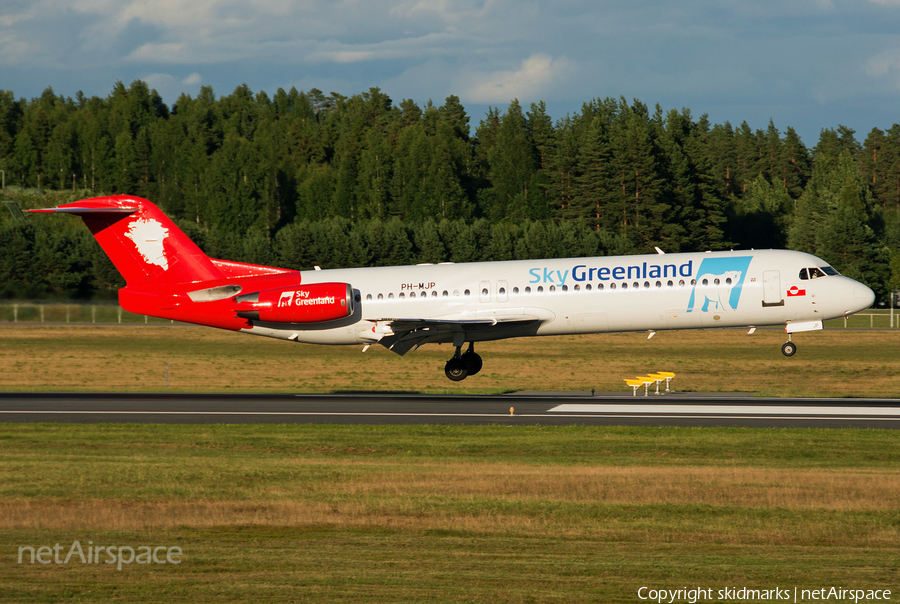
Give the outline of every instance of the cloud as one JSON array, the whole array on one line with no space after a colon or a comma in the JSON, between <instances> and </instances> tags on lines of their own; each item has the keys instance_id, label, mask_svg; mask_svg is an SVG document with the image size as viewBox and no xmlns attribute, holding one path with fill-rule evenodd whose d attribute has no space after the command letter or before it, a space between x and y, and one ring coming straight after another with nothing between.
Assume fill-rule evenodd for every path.
<instances>
[{"instance_id":1,"label":"cloud","mask_svg":"<svg viewBox=\"0 0 900 604\"><path fill-rule=\"evenodd\" d=\"M771 116L781 125L806 121L811 132L818 132L820 117L812 117L809 106L835 112L824 126L851 121L884 121L900 97L899 0L838 1L834 0L760 0L753 2L702 0L662 3L657 0L407 0L33 0L0 0L0 66L4 87L29 97L49 86L62 93L106 94L113 82L146 78L171 103L182 92L195 95L203 83L221 93L243 83L270 93L279 87L317 88L352 95L376 85L393 97L424 101L457 95L477 114L489 104L503 105L516 98L523 102L544 100L557 116L577 110L589 98L620 95L670 107L687 106L699 114L719 107L713 119L766 124ZM861 100L870 104L855 110Z\"/></svg>"},{"instance_id":2,"label":"cloud","mask_svg":"<svg viewBox=\"0 0 900 604\"><path fill-rule=\"evenodd\" d=\"M188 47L183 43L146 43L133 50L125 59L129 60L149 62L176 64L187 62L194 63L198 62L195 55L189 57L187 53Z\"/></svg>"},{"instance_id":3,"label":"cloud","mask_svg":"<svg viewBox=\"0 0 900 604\"><path fill-rule=\"evenodd\" d=\"M27 60L37 49L33 48L33 44L10 31L0 31L0 64L12 65L19 64Z\"/></svg>"},{"instance_id":4,"label":"cloud","mask_svg":"<svg viewBox=\"0 0 900 604\"><path fill-rule=\"evenodd\" d=\"M870 58L864 65L864 69L867 74L877 79L888 79L894 87L900 89L900 49L895 48L886 50Z\"/></svg>"},{"instance_id":5,"label":"cloud","mask_svg":"<svg viewBox=\"0 0 900 604\"><path fill-rule=\"evenodd\" d=\"M420 62L428 58L443 56L454 56L460 54L459 47L467 41L459 34L432 33L419 37L412 37L369 44L346 44L334 41L330 41L315 45L315 49L305 56L304 61L308 63L353 63L405 59L413 59Z\"/></svg>"},{"instance_id":6,"label":"cloud","mask_svg":"<svg viewBox=\"0 0 900 604\"><path fill-rule=\"evenodd\" d=\"M527 4L520 1L515 5L507 5L501 0L402 0L388 10L391 17L409 22L422 20L441 24L444 27L453 29L462 28L470 30L477 30L481 24L494 25L496 17L504 16L508 21L513 19L526 8Z\"/></svg>"},{"instance_id":7,"label":"cloud","mask_svg":"<svg viewBox=\"0 0 900 604\"><path fill-rule=\"evenodd\" d=\"M18 26L0 32L0 63L23 62L30 56L39 57L42 64L63 63L77 54L103 58L105 63L124 62L160 67L183 65L223 65L239 61L247 64L296 65L324 64L347 65L386 61L420 61L439 56L472 57L488 48L517 44L534 32L533 1L510 5L514 0L159 0L149 3L144 0L32 0L0 11L0 24ZM72 39L66 52L59 52L60 32ZM52 16L68 12L67 22L78 26L65 29L62 21ZM21 23L27 23L32 35L20 33ZM36 39L33 32L58 30Z\"/></svg>"},{"instance_id":8,"label":"cloud","mask_svg":"<svg viewBox=\"0 0 900 604\"><path fill-rule=\"evenodd\" d=\"M152 73L143 75L140 79L147 83L148 87L155 90L165 99L173 103L182 93L195 94L200 91L200 86L203 80L201 75L195 72L185 77L181 77L167 73Z\"/></svg>"},{"instance_id":9,"label":"cloud","mask_svg":"<svg viewBox=\"0 0 900 604\"><path fill-rule=\"evenodd\" d=\"M523 60L518 70L506 71L481 72L470 75L471 82L462 95L463 99L478 103L506 103L513 99L534 99L546 97L550 90L551 86L558 85L568 79L572 72L572 66L566 58L554 59L544 53L536 53Z\"/></svg>"}]
</instances>

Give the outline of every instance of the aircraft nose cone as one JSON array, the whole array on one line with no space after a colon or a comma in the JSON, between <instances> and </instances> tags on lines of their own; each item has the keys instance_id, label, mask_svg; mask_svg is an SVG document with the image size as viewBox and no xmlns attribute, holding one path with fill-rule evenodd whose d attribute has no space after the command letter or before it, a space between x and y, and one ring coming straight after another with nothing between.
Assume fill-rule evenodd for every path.
<instances>
[{"instance_id":1,"label":"aircraft nose cone","mask_svg":"<svg viewBox=\"0 0 900 604\"><path fill-rule=\"evenodd\" d=\"M853 291L852 297L854 305L858 310L863 310L873 306L875 299L875 293L868 287L861 284L857 284Z\"/></svg>"}]
</instances>

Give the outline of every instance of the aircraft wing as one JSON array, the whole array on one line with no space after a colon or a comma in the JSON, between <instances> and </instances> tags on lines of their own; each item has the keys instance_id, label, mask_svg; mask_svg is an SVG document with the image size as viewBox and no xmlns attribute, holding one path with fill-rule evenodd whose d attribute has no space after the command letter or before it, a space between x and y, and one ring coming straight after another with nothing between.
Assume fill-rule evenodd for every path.
<instances>
[{"instance_id":1,"label":"aircraft wing","mask_svg":"<svg viewBox=\"0 0 900 604\"><path fill-rule=\"evenodd\" d=\"M523 314L476 316L461 318L435 318L431 319L411 318L386 319L375 321L377 331L381 332L377 337L379 343L401 356L427 342L444 341L453 341L455 335L463 336L479 334L478 339L492 339L489 334L496 333L500 337L509 337L502 334L512 331L534 332L547 317L542 317L536 314Z\"/></svg>"}]
</instances>

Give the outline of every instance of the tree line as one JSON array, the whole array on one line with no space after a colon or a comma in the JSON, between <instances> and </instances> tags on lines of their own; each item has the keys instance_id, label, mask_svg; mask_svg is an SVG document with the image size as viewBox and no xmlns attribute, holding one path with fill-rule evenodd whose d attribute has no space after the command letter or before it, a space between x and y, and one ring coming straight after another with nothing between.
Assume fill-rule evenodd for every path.
<instances>
[{"instance_id":1,"label":"tree line","mask_svg":"<svg viewBox=\"0 0 900 604\"><path fill-rule=\"evenodd\" d=\"M304 268L640 253L659 247L667 252L780 247L812 252L884 295L900 283L900 124L885 131L874 128L861 143L848 127L824 128L816 145L809 149L790 126L781 133L771 121L765 130L694 118L688 109L668 110L621 98L590 99L576 114L552 120L541 101L524 108L514 99L504 111L491 107L474 128L458 97L448 96L441 106L404 100L398 104L377 88L349 97L313 89L254 93L245 85L218 99L209 86L195 97L183 94L170 109L142 80L127 87L119 81L107 97L62 97L49 88L37 99L17 99L12 91L0 91L0 169L7 186L25 206L51 205L32 189L54 191L54 199L118 193L139 195L157 202L209 255L250 262ZM121 281L84 228L67 220L30 219L25 225L4 214L0 227L0 297L91 297L112 296Z\"/></svg>"}]
</instances>

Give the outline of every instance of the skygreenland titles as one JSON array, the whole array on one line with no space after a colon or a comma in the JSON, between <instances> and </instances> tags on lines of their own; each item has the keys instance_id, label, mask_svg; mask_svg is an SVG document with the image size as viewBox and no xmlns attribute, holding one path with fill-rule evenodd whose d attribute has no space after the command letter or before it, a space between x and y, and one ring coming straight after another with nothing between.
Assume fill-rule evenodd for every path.
<instances>
[{"instance_id":1,"label":"skygreenland titles","mask_svg":"<svg viewBox=\"0 0 900 604\"><path fill-rule=\"evenodd\" d=\"M674 264L653 264L646 262L623 266L589 266L585 264L579 264L570 269L562 270L545 266L532 268L528 272L531 276L529 283L533 284L538 283L562 285L566 285L569 278L574 282L584 282L639 279L689 278L693 276L693 259L680 265Z\"/></svg>"}]
</instances>

